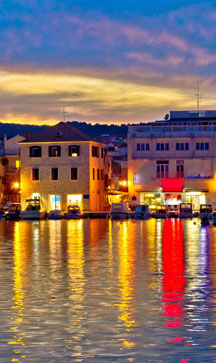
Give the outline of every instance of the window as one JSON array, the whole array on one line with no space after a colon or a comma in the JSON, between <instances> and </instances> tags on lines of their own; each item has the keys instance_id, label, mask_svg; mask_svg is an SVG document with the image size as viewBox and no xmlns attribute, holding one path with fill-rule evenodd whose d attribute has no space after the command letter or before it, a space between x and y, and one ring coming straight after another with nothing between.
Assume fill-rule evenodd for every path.
<instances>
[{"instance_id":1,"label":"window","mask_svg":"<svg viewBox=\"0 0 216 363\"><path fill-rule=\"evenodd\" d=\"M205 150L209 150L209 143L196 143L196 150L203 150L201 151Z\"/></svg>"},{"instance_id":2,"label":"window","mask_svg":"<svg viewBox=\"0 0 216 363\"><path fill-rule=\"evenodd\" d=\"M157 143L156 146L156 150L159 151L169 151L169 143Z\"/></svg>"},{"instance_id":3,"label":"window","mask_svg":"<svg viewBox=\"0 0 216 363\"><path fill-rule=\"evenodd\" d=\"M39 168L33 168L32 171L32 180L39 180Z\"/></svg>"},{"instance_id":4,"label":"window","mask_svg":"<svg viewBox=\"0 0 216 363\"><path fill-rule=\"evenodd\" d=\"M78 178L78 172L77 168L71 168L71 180L77 180Z\"/></svg>"},{"instance_id":5,"label":"window","mask_svg":"<svg viewBox=\"0 0 216 363\"><path fill-rule=\"evenodd\" d=\"M92 147L92 156L95 157L99 157L99 147L93 146Z\"/></svg>"},{"instance_id":6,"label":"window","mask_svg":"<svg viewBox=\"0 0 216 363\"><path fill-rule=\"evenodd\" d=\"M61 210L61 196L59 195L50 195L50 202L51 210Z\"/></svg>"},{"instance_id":7,"label":"window","mask_svg":"<svg viewBox=\"0 0 216 363\"><path fill-rule=\"evenodd\" d=\"M16 160L16 169L19 169L20 167L20 161L18 160Z\"/></svg>"},{"instance_id":8,"label":"window","mask_svg":"<svg viewBox=\"0 0 216 363\"><path fill-rule=\"evenodd\" d=\"M157 178L167 178L169 175L169 161L165 160L161 161L156 161L156 166Z\"/></svg>"},{"instance_id":9,"label":"window","mask_svg":"<svg viewBox=\"0 0 216 363\"><path fill-rule=\"evenodd\" d=\"M184 160L177 160L176 163L176 174L177 178L183 178L184 176Z\"/></svg>"},{"instance_id":10,"label":"window","mask_svg":"<svg viewBox=\"0 0 216 363\"><path fill-rule=\"evenodd\" d=\"M149 151L150 150L150 146L149 143L140 143L142 144L137 144L137 151Z\"/></svg>"},{"instance_id":11,"label":"window","mask_svg":"<svg viewBox=\"0 0 216 363\"><path fill-rule=\"evenodd\" d=\"M97 180L101 179L100 178L100 171L101 170L97 169Z\"/></svg>"},{"instance_id":12,"label":"window","mask_svg":"<svg viewBox=\"0 0 216 363\"><path fill-rule=\"evenodd\" d=\"M179 150L184 151L189 150L189 143L176 143L176 150Z\"/></svg>"},{"instance_id":13,"label":"window","mask_svg":"<svg viewBox=\"0 0 216 363\"><path fill-rule=\"evenodd\" d=\"M95 169L93 167L93 177L92 177L94 181L95 179Z\"/></svg>"},{"instance_id":14,"label":"window","mask_svg":"<svg viewBox=\"0 0 216 363\"><path fill-rule=\"evenodd\" d=\"M70 145L68 148L68 155L71 156L76 157L80 155L80 146L78 145Z\"/></svg>"},{"instance_id":15,"label":"window","mask_svg":"<svg viewBox=\"0 0 216 363\"><path fill-rule=\"evenodd\" d=\"M49 157L60 157L61 155L61 147L59 146L55 146L56 145L52 146L49 146Z\"/></svg>"},{"instance_id":16,"label":"window","mask_svg":"<svg viewBox=\"0 0 216 363\"><path fill-rule=\"evenodd\" d=\"M105 157L104 156L104 150L105 149L101 148L101 158Z\"/></svg>"},{"instance_id":17,"label":"window","mask_svg":"<svg viewBox=\"0 0 216 363\"><path fill-rule=\"evenodd\" d=\"M30 148L30 157L40 157L42 156L41 147L39 146L33 146L31 147Z\"/></svg>"},{"instance_id":18,"label":"window","mask_svg":"<svg viewBox=\"0 0 216 363\"><path fill-rule=\"evenodd\" d=\"M101 169L101 180L104 180L104 171L105 170Z\"/></svg>"},{"instance_id":19,"label":"window","mask_svg":"<svg viewBox=\"0 0 216 363\"><path fill-rule=\"evenodd\" d=\"M58 168L52 168L51 171L51 179L54 180L58 180Z\"/></svg>"}]
</instances>

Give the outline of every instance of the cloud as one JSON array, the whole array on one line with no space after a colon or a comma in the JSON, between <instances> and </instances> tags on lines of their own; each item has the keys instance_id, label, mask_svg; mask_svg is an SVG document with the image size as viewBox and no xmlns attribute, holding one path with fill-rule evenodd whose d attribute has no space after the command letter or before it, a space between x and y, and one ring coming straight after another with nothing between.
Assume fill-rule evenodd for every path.
<instances>
[{"instance_id":1,"label":"cloud","mask_svg":"<svg viewBox=\"0 0 216 363\"><path fill-rule=\"evenodd\" d=\"M0 98L1 105L0 116L1 120L9 120L47 122L55 122L62 118L62 107L66 107L73 117L79 120L108 122L119 121L141 121L158 117L169 111L170 107L178 109L195 107L194 89L198 80L205 93L214 95L215 79L216 45L214 41L216 33L215 17L216 9L211 3L186 6L164 13L158 11L156 15L144 15L144 11L135 16L115 16L111 13L87 9L82 14L78 6L73 6L68 2L52 1L54 2L28 1L20 0L15 2L13 12L8 11L6 2L0 3L1 34L0 39L1 54L0 67L0 79L1 83ZM209 95L208 102L203 100L203 106L214 107Z\"/></svg>"}]
</instances>

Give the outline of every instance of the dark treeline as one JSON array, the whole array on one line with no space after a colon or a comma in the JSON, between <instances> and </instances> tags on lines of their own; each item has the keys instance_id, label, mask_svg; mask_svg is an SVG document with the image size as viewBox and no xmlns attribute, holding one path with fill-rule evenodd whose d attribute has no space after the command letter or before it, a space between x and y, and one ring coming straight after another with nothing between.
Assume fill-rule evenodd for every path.
<instances>
[{"instance_id":1,"label":"dark treeline","mask_svg":"<svg viewBox=\"0 0 216 363\"><path fill-rule=\"evenodd\" d=\"M82 122L72 121L67 123L85 133L93 138L98 137L103 134L107 134L121 136L126 137L128 129L126 124L117 125L111 124L110 125L106 124L93 124ZM9 139L10 138L18 134L24 136L25 136L28 131L34 134L38 133L44 129L48 128L48 125L39 126L37 125L29 125L4 123L0 123L0 138L3 139L5 133Z\"/></svg>"}]
</instances>

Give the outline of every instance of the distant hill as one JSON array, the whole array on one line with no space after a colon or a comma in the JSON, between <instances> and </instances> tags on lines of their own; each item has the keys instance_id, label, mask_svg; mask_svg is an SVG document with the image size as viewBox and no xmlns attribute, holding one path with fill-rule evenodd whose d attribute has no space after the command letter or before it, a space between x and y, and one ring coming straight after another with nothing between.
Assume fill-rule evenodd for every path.
<instances>
[{"instance_id":1,"label":"distant hill","mask_svg":"<svg viewBox=\"0 0 216 363\"><path fill-rule=\"evenodd\" d=\"M107 134L121 136L126 137L127 135L128 128L126 124L118 125L110 124L112 125L102 124L95 124L93 125L89 123L84 122L72 121L68 121L67 123L85 133L93 138L98 137L103 134ZM43 130L49 127L48 125L39 126L35 125L12 124L10 123L0 123L0 139L3 139L5 133L9 139L10 138L18 134L24 136L26 135L26 132L30 132L34 134L38 133Z\"/></svg>"}]
</instances>

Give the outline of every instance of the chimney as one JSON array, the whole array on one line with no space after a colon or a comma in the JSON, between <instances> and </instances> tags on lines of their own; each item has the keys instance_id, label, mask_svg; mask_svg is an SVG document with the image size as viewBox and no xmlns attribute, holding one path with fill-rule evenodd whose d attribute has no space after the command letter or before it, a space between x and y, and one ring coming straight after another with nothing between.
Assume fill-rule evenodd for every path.
<instances>
[{"instance_id":1,"label":"chimney","mask_svg":"<svg viewBox=\"0 0 216 363\"><path fill-rule=\"evenodd\" d=\"M26 131L25 137L27 141L32 135L32 132Z\"/></svg>"},{"instance_id":2,"label":"chimney","mask_svg":"<svg viewBox=\"0 0 216 363\"><path fill-rule=\"evenodd\" d=\"M8 135L4 134L4 145L3 143L4 149L4 155L6 151L6 148L7 136Z\"/></svg>"}]
</instances>

